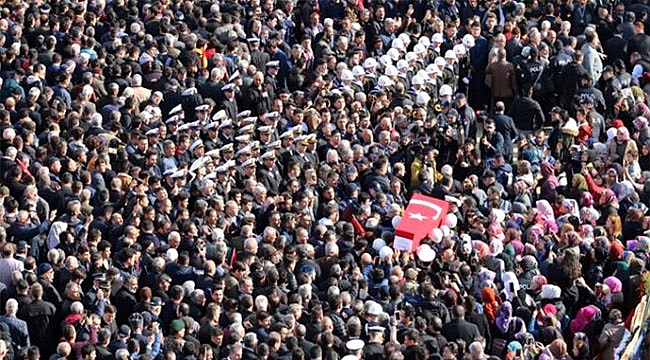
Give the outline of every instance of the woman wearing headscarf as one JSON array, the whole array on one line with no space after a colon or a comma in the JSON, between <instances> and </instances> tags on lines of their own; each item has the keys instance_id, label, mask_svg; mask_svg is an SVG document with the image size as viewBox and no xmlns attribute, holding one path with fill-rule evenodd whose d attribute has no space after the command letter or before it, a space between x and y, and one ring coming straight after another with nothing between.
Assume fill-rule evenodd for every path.
<instances>
[{"instance_id":1,"label":"woman wearing headscarf","mask_svg":"<svg viewBox=\"0 0 650 360\"><path fill-rule=\"evenodd\" d=\"M571 181L571 186L567 188L564 194L565 197L573 200L580 201L583 193L589 191L589 186L588 188L587 182L583 174L573 174Z\"/></svg>"},{"instance_id":2,"label":"woman wearing headscarf","mask_svg":"<svg viewBox=\"0 0 650 360\"><path fill-rule=\"evenodd\" d=\"M614 276L609 276L603 281L603 285L606 285L609 291L606 293L601 294L600 299L603 305L607 309L615 309L613 308L622 309L624 306L625 298L622 292L623 288L623 284L620 279Z\"/></svg>"},{"instance_id":3,"label":"woman wearing headscarf","mask_svg":"<svg viewBox=\"0 0 650 360\"><path fill-rule=\"evenodd\" d=\"M580 309L577 314L575 319L571 320L569 328L571 334L575 334L581 332L585 334L590 344L598 344L598 339L603 327L602 314L600 309L594 305L590 305ZM592 352L596 350L593 348Z\"/></svg>"},{"instance_id":4,"label":"woman wearing headscarf","mask_svg":"<svg viewBox=\"0 0 650 360\"><path fill-rule=\"evenodd\" d=\"M591 194L595 203L598 204L601 196L603 192L607 189L602 178L604 176L599 173L597 169L592 168L590 169L585 167L582 172L582 176L583 175L588 186L589 191Z\"/></svg>"},{"instance_id":5,"label":"woman wearing headscarf","mask_svg":"<svg viewBox=\"0 0 650 360\"><path fill-rule=\"evenodd\" d=\"M612 160L612 161L622 165L622 163L626 153L632 150L638 151L636 143L634 140L630 139L630 137L628 129L624 127L619 127L617 130L617 134L615 138L609 144L608 150L608 154Z\"/></svg>"},{"instance_id":6,"label":"woman wearing headscarf","mask_svg":"<svg viewBox=\"0 0 650 360\"><path fill-rule=\"evenodd\" d=\"M483 312L488 320L489 324L493 325L496 319L500 304L500 299L497 295L495 291L492 287L484 287L481 291L481 297L483 305Z\"/></svg>"},{"instance_id":7,"label":"woman wearing headscarf","mask_svg":"<svg viewBox=\"0 0 650 360\"><path fill-rule=\"evenodd\" d=\"M639 165L642 170L646 170L650 169L650 138L642 142L641 142L641 143L638 160Z\"/></svg>"},{"instance_id":8,"label":"woman wearing headscarf","mask_svg":"<svg viewBox=\"0 0 650 360\"><path fill-rule=\"evenodd\" d=\"M633 121L634 127L634 131L632 137L640 144L645 144L650 138L650 128L648 125L648 119L643 116L639 116Z\"/></svg>"},{"instance_id":9,"label":"woman wearing headscarf","mask_svg":"<svg viewBox=\"0 0 650 360\"><path fill-rule=\"evenodd\" d=\"M618 214L619 205L617 196L613 191L609 189L605 189L601 194L598 203L597 207L601 214L601 218L599 219L598 224L604 224L609 216L614 214Z\"/></svg>"},{"instance_id":10,"label":"woman wearing headscarf","mask_svg":"<svg viewBox=\"0 0 650 360\"><path fill-rule=\"evenodd\" d=\"M507 344L508 342L520 339L525 332L526 334L526 327L524 322L521 318L514 315L512 304L508 301L504 301L499 308L498 314L495 320L492 335L494 339L500 339L505 340Z\"/></svg>"},{"instance_id":11,"label":"woman wearing headscarf","mask_svg":"<svg viewBox=\"0 0 650 360\"><path fill-rule=\"evenodd\" d=\"M556 177L554 172L555 170L554 165L549 162L543 161L540 167L541 171L542 178L540 181L540 191L539 198L546 200L550 203L554 203L557 196L557 188L559 185L558 179Z\"/></svg>"},{"instance_id":12,"label":"woman wearing headscarf","mask_svg":"<svg viewBox=\"0 0 650 360\"><path fill-rule=\"evenodd\" d=\"M553 360L566 359L568 355L567 351L568 347L565 341L561 339L555 339L552 343L548 345L540 355L538 359L541 360Z\"/></svg>"}]
</instances>

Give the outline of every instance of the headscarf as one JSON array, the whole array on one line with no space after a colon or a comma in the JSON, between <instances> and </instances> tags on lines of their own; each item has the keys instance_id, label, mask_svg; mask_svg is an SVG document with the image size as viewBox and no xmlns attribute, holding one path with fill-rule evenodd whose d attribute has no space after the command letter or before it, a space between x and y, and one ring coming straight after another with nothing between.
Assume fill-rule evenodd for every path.
<instances>
[{"instance_id":1,"label":"headscarf","mask_svg":"<svg viewBox=\"0 0 650 360\"><path fill-rule=\"evenodd\" d=\"M549 162L545 161L541 163L541 174L546 181L549 182L549 185L554 185L554 187L557 187L559 183L557 179L554 174L554 165Z\"/></svg>"},{"instance_id":2,"label":"headscarf","mask_svg":"<svg viewBox=\"0 0 650 360\"><path fill-rule=\"evenodd\" d=\"M638 131L641 131L645 129L648 125L648 119L642 116L638 116L633 122L635 127Z\"/></svg>"},{"instance_id":3,"label":"headscarf","mask_svg":"<svg viewBox=\"0 0 650 360\"><path fill-rule=\"evenodd\" d=\"M570 322L570 330L574 333L578 332L582 332L589 323L594 320L600 317L600 309L594 305L590 305L580 309L575 319Z\"/></svg>"},{"instance_id":4,"label":"headscarf","mask_svg":"<svg viewBox=\"0 0 650 360\"><path fill-rule=\"evenodd\" d=\"M489 255L490 255L490 249L489 245L482 241L478 240L473 240L472 243L474 248L477 252L479 254L480 258L483 258Z\"/></svg>"},{"instance_id":5,"label":"headscarf","mask_svg":"<svg viewBox=\"0 0 650 360\"><path fill-rule=\"evenodd\" d=\"M609 255L610 259L620 259L621 255L623 254L624 248L621 243L617 241L613 241L610 246L609 249Z\"/></svg>"},{"instance_id":6,"label":"headscarf","mask_svg":"<svg viewBox=\"0 0 650 360\"><path fill-rule=\"evenodd\" d=\"M618 199L615 193L610 189L606 189L601 195L601 196L604 200L603 204L611 206L618 208L619 204L618 203Z\"/></svg>"},{"instance_id":7,"label":"headscarf","mask_svg":"<svg viewBox=\"0 0 650 360\"><path fill-rule=\"evenodd\" d=\"M497 327L502 334L507 334L509 326L513 318L513 309L511 303L508 301L504 301L499 308L499 313L497 318L495 322Z\"/></svg>"},{"instance_id":8,"label":"headscarf","mask_svg":"<svg viewBox=\"0 0 650 360\"><path fill-rule=\"evenodd\" d=\"M555 339L549 346L549 350L552 356L557 359L561 359L566 357L567 353L567 344L561 339Z\"/></svg>"},{"instance_id":9,"label":"headscarf","mask_svg":"<svg viewBox=\"0 0 650 360\"><path fill-rule=\"evenodd\" d=\"M622 291L622 284L621 280L614 276L610 276L602 282L608 286L609 286L611 293L614 294L618 293Z\"/></svg>"},{"instance_id":10,"label":"headscarf","mask_svg":"<svg viewBox=\"0 0 650 360\"><path fill-rule=\"evenodd\" d=\"M543 218L545 220L555 220L555 217L552 206L550 204L547 200L539 200L537 201L536 202L536 206L540 214Z\"/></svg>"},{"instance_id":11,"label":"headscarf","mask_svg":"<svg viewBox=\"0 0 650 360\"><path fill-rule=\"evenodd\" d=\"M637 237L638 243L638 249L645 252L650 251L650 237L644 236L639 236Z\"/></svg>"},{"instance_id":12,"label":"headscarf","mask_svg":"<svg viewBox=\"0 0 650 360\"><path fill-rule=\"evenodd\" d=\"M581 191L588 191L588 185L585 178L582 174L574 174L573 176L573 180L575 183L575 188Z\"/></svg>"},{"instance_id":13,"label":"headscarf","mask_svg":"<svg viewBox=\"0 0 650 360\"><path fill-rule=\"evenodd\" d=\"M524 245L520 239L521 233L520 231L511 230L510 233L511 233L510 244L513 248L515 252L515 255L522 255L522 254L524 250Z\"/></svg>"},{"instance_id":14,"label":"headscarf","mask_svg":"<svg viewBox=\"0 0 650 360\"><path fill-rule=\"evenodd\" d=\"M498 239L493 239L490 243L490 247L489 245L491 255L495 256L503 252L504 248L502 241Z\"/></svg>"},{"instance_id":15,"label":"headscarf","mask_svg":"<svg viewBox=\"0 0 650 360\"><path fill-rule=\"evenodd\" d=\"M517 277L515 273L510 271L503 274L502 279L504 286L503 292L506 296L506 300L511 301L516 297L517 297L517 293L520 289L519 279ZM511 290L514 289L514 291Z\"/></svg>"},{"instance_id":16,"label":"headscarf","mask_svg":"<svg viewBox=\"0 0 650 360\"><path fill-rule=\"evenodd\" d=\"M490 323L494 323L499 307L499 303L497 299L496 293L494 289L490 287L484 287L481 291L481 297L483 304L483 312L486 316L489 322Z\"/></svg>"}]
</instances>

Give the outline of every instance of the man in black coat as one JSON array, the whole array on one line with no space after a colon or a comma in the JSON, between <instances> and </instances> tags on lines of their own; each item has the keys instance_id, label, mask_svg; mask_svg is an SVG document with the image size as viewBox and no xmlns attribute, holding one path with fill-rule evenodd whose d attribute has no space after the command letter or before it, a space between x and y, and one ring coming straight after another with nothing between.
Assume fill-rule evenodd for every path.
<instances>
[{"instance_id":1,"label":"man in black coat","mask_svg":"<svg viewBox=\"0 0 650 360\"><path fill-rule=\"evenodd\" d=\"M453 342L461 338L467 344L471 344L480 334L477 326L465 320L465 309L462 305L458 305L452 308L452 321L444 325L443 328L442 333L449 342Z\"/></svg>"},{"instance_id":2,"label":"man in black coat","mask_svg":"<svg viewBox=\"0 0 650 360\"><path fill-rule=\"evenodd\" d=\"M236 85L232 83L226 85L221 88L222 94L223 92L224 97L221 103L221 107L226 111L227 117L229 119L237 119L237 115L239 111L237 103L235 96Z\"/></svg>"},{"instance_id":3,"label":"man in black coat","mask_svg":"<svg viewBox=\"0 0 650 360\"><path fill-rule=\"evenodd\" d=\"M512 117L504 114L505 107L504 103L500 101L495 104L495 112L494 119L496 127L496 131L502 135L504 140L503 149L503 155L507 162L512 162L513 152L513 140L519 138L519 133Z\"/></svg>"},{"instance_id":4,"label":"man in black coat","mask_svg":"<svg viewBox=\"0 0 650 360\"><path fill-rule=\"evenodd\" d=\"M135 295L138 289L138 279L134 276L130 276L125 279L123 287L116 293L114 303L118 310L116 317L116 321L118 325L128 325L128 319L132 309L133 309L137 302Z\"/></svg>"},{"instance_id":5,"label":"man in black coat","mask_svg":"<svg viewBox=\"0 0 650 360\"><path fill-rule=\"evenodd\" d=\"M514 100L511 106L510 113L518 130L531 131L540 127L544 123L545 119L542 108L538 102L531 98L533 91L531 86L527 90L526 95Z\"/></svg>"},{"instance_id":6,"label":"man in black coat","mask_svg":"<svg viewBox=\"0 0 650 360\"><path fill-rule=\"evenodd\" d=\"M258 116L264 114L272 109L272 100L274 96L264 84L264 74L261 72L257 72L253 77L253 83L245 90L243 97L243 103L247 106L246 110L251 110L253 116Z\"/></svg>"},{"instance_id":7,"label":"man in black coat","mask_svg":"<svg viewBox=\"0 0 650 360\"><path fill-rule=\"evenodd\" d=\"M41 351L41 355L47 357L53 354L56 347L56 342L51 339L57 339L60 335L59 331L60 327L58 323L56 314L57 308L51 303L43 300L43 286L39 283L35 283L31 289L31 295L34 300L23 309L20 316L27 324L30 336L31 344L38 347Z\"/></svg>"},{"instance_id":8,"label":"man in black coat","mask_svg":"<svg viewBox=\"0 0 650 360\"><path fill-rule=\"evenodd\" d=\"M404 360L414 360L424 358L419 355L423 355L424 349L421 345L418 344L420 340L420 334L418 330L409 328L411 329L406 330L404 334L404 339L403 343L406 347L403 351Z\"/></svg>"},{"instance_id":9,"label":"man in black coat","mask_svg":"<svg viewBox=\"0 0 650 360\"><path fill-rule=\"evenodd\" d=\"M628 53L631 53L635 51L639 53L642 57L646 58L650 57L650 36L644 33L644 26L643 22L639 21L635 23L634 30L635 35L628 41Z\"/></svg>"}]
</instances>

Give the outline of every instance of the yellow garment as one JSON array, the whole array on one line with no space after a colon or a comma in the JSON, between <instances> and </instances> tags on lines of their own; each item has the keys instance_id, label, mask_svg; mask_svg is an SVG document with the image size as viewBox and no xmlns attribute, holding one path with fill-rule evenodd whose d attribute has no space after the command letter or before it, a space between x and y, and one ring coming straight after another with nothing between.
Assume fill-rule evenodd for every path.
<instances>
[{"instance_id":1,"label":"yellow garment","mask_svg":"<svg viewBox=\"0 0 650 360\"><path fill-rule=\"evenodd\" d=\"M203 69L207 68L208 64L208 59L206 55L205 54L205 50L201 48L195 48L194 51L195 52L199 55L201 66Z\"/></svg>"},{"instance_id":2,"label":"yellow garment","mask_svg":"<svg viewBox=\"0 0 650 360\"><path fill-rule=\"evenodd\" d=\"M413 186L419 183L419 175L422 168L422 161L417 156L411 164L411 173L410 186ZM435 159L429 162L428 166L434 169L434 182L438 182L442 179L443 175L436 170L436 164Z\"/></svg>"}]
</instances>

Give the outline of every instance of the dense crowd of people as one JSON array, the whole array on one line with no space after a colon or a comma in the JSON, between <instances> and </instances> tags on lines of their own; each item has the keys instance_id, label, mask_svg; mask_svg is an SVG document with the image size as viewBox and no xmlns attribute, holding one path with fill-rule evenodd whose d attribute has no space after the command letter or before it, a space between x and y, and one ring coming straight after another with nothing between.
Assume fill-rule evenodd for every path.
<instances>
[{"instance_id":1,"label":"dense crowd of people","mask_svg":"<svg viewBox=\"0 0 650 360\"><path fill-rule=\"evenodd\" d=\"M643 1L382 0L250 0L246 1L14 0L0 4L0 308L0 360L371 360L502 359L533 360L642 358L644 327L639 305L649 291L650 207L650 7ZM447 201L449 208L440 226L431 226L415 251L397 250L394 234L414 193Z\"/></svg>"}]
</instances>

